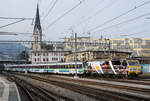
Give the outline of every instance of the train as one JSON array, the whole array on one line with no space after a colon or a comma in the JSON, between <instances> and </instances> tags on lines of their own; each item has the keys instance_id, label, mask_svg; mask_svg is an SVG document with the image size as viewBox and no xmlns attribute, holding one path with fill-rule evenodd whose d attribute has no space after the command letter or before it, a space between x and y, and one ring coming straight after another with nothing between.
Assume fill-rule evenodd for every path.
<instances>
[{"instance_id":1,"label":"train","mask_svg":"<svg viewBox=\"0 0 150 101\"><path fill-rule=\"evenodd\" d=\"M132 76L136 76L140 74L141 74L141 65L140 65L138 60L130 59L125 59L123 60L118 60L100 61L94 61L76 62L70 62L58 63L40 64L11 64L5 65L5 71L23 72L40 73L47 73L60 74L75 75L76 73L80 75L85 75L96 74L104 76L107 75L116 75L114 76L123 75Z\"/></svg>"}]
</instances>

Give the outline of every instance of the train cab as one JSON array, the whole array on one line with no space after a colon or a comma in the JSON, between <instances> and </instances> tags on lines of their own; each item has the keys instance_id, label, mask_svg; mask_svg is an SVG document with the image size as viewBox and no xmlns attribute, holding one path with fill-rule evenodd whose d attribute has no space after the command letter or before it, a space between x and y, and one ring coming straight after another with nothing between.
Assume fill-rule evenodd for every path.
<instances>
[{"instance_id":1,"label":"train cab","mask_svg":"<svg viewBox=\"0 0 150 101\"><path fill-rule=\"evenodd\" d=\"M138 60L135 60L127 59L124 64L127 68L128 70L128 75L134 74L139 75L141 72L141 65L140 65Z\"/></svg>"}]
</instances>

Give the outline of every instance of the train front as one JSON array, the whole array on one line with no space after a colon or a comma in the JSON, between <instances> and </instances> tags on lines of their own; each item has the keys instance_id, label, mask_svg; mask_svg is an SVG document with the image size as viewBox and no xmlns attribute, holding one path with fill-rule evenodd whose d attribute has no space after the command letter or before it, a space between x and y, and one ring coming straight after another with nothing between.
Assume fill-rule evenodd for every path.
<instances>
[{"instance_id":1,"label":"train front","mask_svg":"<svg viewBox=\"0 0 150 101\"><path fill-rule=\"evenodd\" d=\"M128 65L128 75L139 75L141 72L141 65L140 65L138 60L126 60L126 61Z\"/></svg>"}]
</instances>

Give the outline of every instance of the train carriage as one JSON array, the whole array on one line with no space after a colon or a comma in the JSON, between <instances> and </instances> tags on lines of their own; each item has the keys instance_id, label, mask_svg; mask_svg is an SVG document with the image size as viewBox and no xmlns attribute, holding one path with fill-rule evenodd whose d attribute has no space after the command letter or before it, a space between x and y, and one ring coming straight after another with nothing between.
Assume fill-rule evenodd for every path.
<instances>
[{"instance_id":1,"label":"train carriage","mask_svg":"<svg viewBox=\"0 0 150 101\"><path fill-rule=\"evenodd\" d=\"M138 61L139 60L128 59L124 59L126 60L119 60L101 61L83 62L77 62L77 64L74 63L76 62L59 63L40 64L29 64L11 65L6 65L5 68L6 71L26 72L39 73L46 73L63 74L70 74L74 75L75 73L80 74L92 74L109 75L113 75L117 76L124 75L133 75L131 76L139 75L141 72L141 67ZM77 66L76 68L74 67Z\"/></svg>"},{"instance_id":2,"label":"train carriage","mask_svg":"<svg viewBox=\"0 0 150 101\"><path fill-rule=\"evenodd\" d=\"M7 65L5 66L5 70L10 71L23 72L28 71L26 72L39 73L47 73L62 74L75 74L76 72L75 66L75 62L71 62L69 63L58 63L42 64L30 64L14 65ZM76 69L77 67L77 73L79 74L83 74L84 72L84 68L82 62L77 62Z\"/></svg>"}]
</instances>

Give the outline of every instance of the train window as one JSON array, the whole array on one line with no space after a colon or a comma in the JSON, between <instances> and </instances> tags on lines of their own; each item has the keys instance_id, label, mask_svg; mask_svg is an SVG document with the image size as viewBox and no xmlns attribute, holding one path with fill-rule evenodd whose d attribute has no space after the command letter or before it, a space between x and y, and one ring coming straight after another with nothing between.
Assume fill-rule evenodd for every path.
<instances>
[{"instance_id":1,"label":"train window","mask_svg":"<svg viewBox=\"0 0 150 101\"><path fill-rule=\"evenodd\" d=\"M60 67L58 68L63 68L63 66L61 65L57 65Z\"/></svg>"},{"instance_id":2,"label":"train window","mask_svg":"<svg viewBox=\"0 0 150 101\"><path fill-rule=\"evenodd\" d=\"M71 65L71 68L73 68L73 65Z\"/></svg>"},{"instance_id":3,"label":"train window","mask_svg":"<svg viewBox=\"0 0 150 101\"><path fill-rule=\"evenodd\" d=\"M128 66L127 65L126 61L123 61L122 65L124 66Z\"/></svg>"},{"instance_id":4,"label":"train window","mask_svg":"<svg viewBox=\"0 0 150 101\"><path fill-rule=\"evenodd\" d=\"M64 68L64 66L62 65L60 65L60 68Z\"/></svg>"},{"instance_id":5,"label":"train window","mask_svg":"<svg viewBox=\"0 0 150 101\"><path fill-rule=\"evenodd\" d=\"M79 64L77 64L77 68L79 68Z\"/></svg>"},{"instance_id":6,"label":"train window","mask_svg":"<svg viewBox=\"0 0 150 101\"><path fill-rule=\"evenodd\" d=\"M70 68L72 68L72 65L70 65Z\"/></svg>"},{"instance_id":7,"label":"train window","mask_svg":"<svg viewBox=\"0 0 150 101\"><path fill-rule=\"evenodd\" d=\"M68 68L69 68L67 64L65 67Z\"/></svg>"},{"instance_id":8,"label":"train window","mask_svg":"<svg viewBox=\"0 0 150 101\"><path fill-rule=\"evenodd\" d=\"M121 65L120 61L112 61L112 64L115 65Z\"/></svg>"},{"instance_id":9,"label":"train window","mask_svg":"<svg viewBox=\"0 0 150 101\"><path fill-rule=\"evenodd\" d=\"M73 65L70 65L70 68L73 68Z\"/></svg>"},{"instance_id":10,"label":"train window","mask_svg":"<svg viewBox=\"0 0 150 101\"><path fill-rule=\"evenodd\" d=\"M56 68L59 68L61 66L57 65L56 64Z\"/></svg>"},{"instance_id":11,"label":"train window","mask_svg":"<svg viewBox=\"0 0 150 101\"><path fill-rule=\"evenodd\" d=\"M63 68L63 65L59 65L59 68Z\"/></svg>"},{"instance_id":12,"label":"train window","mask_svg":"<svg viewBox=\"0 0 150 101\"><path fill-rule=\"evenodd\" d=\"M54 66L58 69L60 67L57 65Z\"/></svg>"},{"instance_id":13,"label":"train window","mask_svg":"<svg viewBox=\"0 0 150 101\"><path fill-rule=\"evenodd\" d=\"M134 66L138 66L140 64L137 62L130 62L132 61L128 62L129 65Z\"/></svg>"},{"instance_id":14,"label":"train window","mask_svg":"<svg viewBox=\"0 0 150 101\"><path fill-rule=\"evenodd\" d=\"M73 68L75 68L75 65L73 65Z\"/></svg>"},{"instance_id":15,"label":"train window","mask_svg":"<svg viewBox=\"0 0 150 101\"><path fill-rule=\"evenodd\" d=\"M68 65L68 68L70 68L70 65Z\"/></svg>"},{"instance_id":16,"label":"train window","mask_svg":"<svg viewBox=\"0 0 150 101\"><path fill-rule=\"evenodd\" d=\"M50 68L54 68L53 64L52 66L51 64Z\"/></svg>"},{"instance_id":17,"label":"train window","mask_svg":"<svg viewBox=\"0 0 150 101\"><path fill-rule=\"evenodd\" d=\"M76 67L75 63L74 65L74 69Z\"/></svg>"},{"instance_id":18,"label":"train window","mask_svg":"<svg viewBox=\"0 0 150 101\"><path fill-rule=\"evenodd\" d=\"M55 65L51 65L53 66L51 67L55 69L57 67Z\"/></svg>"},{"instance_id":19,"label":"train window","mask_svg":"<svg viewBox=\"0 0 150 101\"><path fill-rule=\"evenodd\" d=\"M82 64L80 64L80 68L82 68Z\"/></svg>"},{"instance_id":20,"label":"train window","mask_svg":"<svg viewBox=\"0 0 150 101\"><path fill-rule=\"evenodd\" d=\"M79 67L77 63L76 67L78 68Z\"/></svg>"},{"instance_id":21,"label":"train window","mask_svg":"<svg viewBox=\"0 0 150 101\"><path fill-rule=\"evenodd\" d=\"M68 64L67 66L66 64L66 68L69 68Z\"/></svg>"}]
</instances>

